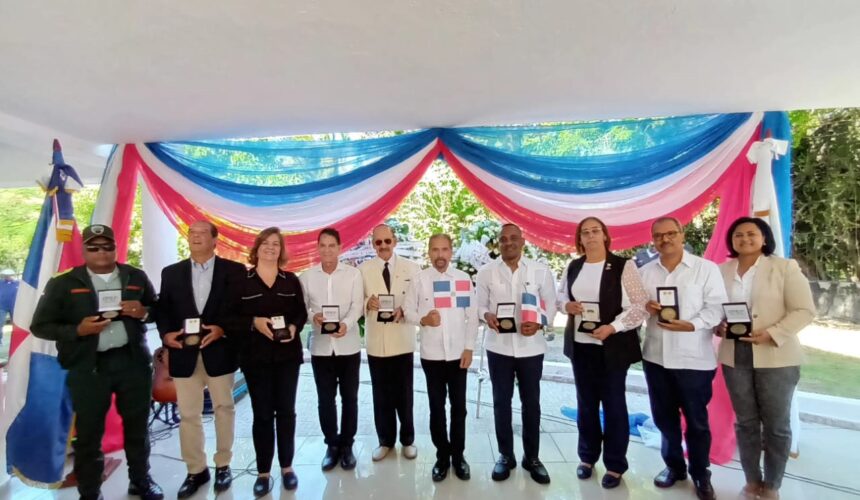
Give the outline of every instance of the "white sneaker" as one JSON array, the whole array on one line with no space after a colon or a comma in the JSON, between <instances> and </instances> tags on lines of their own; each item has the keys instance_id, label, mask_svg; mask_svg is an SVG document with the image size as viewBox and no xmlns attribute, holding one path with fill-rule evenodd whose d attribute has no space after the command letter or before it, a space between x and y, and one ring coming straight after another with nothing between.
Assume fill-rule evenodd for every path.
<instances>
[{"instance_id":1,"label":"white sneaker","mask_svg":"<svg viewBox=\"0 0 860 500\"><path fill-rule=\"evenodd\" d=\"M405 458L410 459L416 459L418 452L417 447L413 445L402 446L402 453Z\"/></svg>"},{"instance_id":2,"label":"white sneaker","mask_svg":"<svg viewBox=\"0 0 860 500\"><path fill-rule=\"evenodd\" d=\"M384 446L379 446L373 451L372 456L372 461L379 461L384 459L388 454L392 448Z\"/></svg>"}]
</instances>

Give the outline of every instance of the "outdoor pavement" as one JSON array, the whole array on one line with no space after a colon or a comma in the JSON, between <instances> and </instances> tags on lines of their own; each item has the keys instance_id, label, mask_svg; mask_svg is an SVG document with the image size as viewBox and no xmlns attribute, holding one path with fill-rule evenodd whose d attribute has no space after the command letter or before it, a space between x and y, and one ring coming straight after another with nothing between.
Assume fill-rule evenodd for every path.
<instances>
[{"instance_id":1,"label":"outdoor pavement","mask_svg":"<svg viewBox=\"0 0 860 500\"><path fill-rule=\"evenodd\" d=\"M541 388L542 414L541 457L552 477L551 485L541 486L534 482L518 467L507 482L495 483L489 477L497 453L494 432L489 380L484 383L478 405L478 374L469 373L466 457L472 467L472 480L464 482L451 475L442 483L432 483L430 476L435 454L429 435L429 413L423 372L416 366L414 411L419 457L410 461L394 453L381 462L372 462L370 455L377 443L372 418L372 396L367 365L362 363L358 435L354 450L358 458L358 468L349 472L340 469L324 474L319 467L325 448L318 425L316 394L310 364L306 362L301 371L297 409L297 450L294 464L300 483L297 492L286 492L277 480L273 498L337 498L430 499L495 497L499 498L606 499L695 498L691 481L685 481L668 490L659 490L651 484L653 477L664 467L658 449L646 447L638 438L632 438L628 454L630 469L624 476L623 485L610 492L599 487L599 478L606 469L599 463L594 478L581 482L575 477L577 430L575 423L560 414L561 406L575 406L575 389L572 384L544 379ZM789 461L782 492L783 499L835 499L860 497L860 476L856 475L857 451L860 447L860 431L836 428L814 423L804 423L800 457ZM232 488L217 498L252 499L254 454L251 436L252 411L246 395L237 404L236 435L233 464L236 479ZM173 499L187 471L180 459L178 430L163 432L153 446L152 463L153 477L165 489L166 497ZM727 464L712 466L714 484L718 498L734 498L744 482L739 463L735 460ZM0 497L18 500L77 499L75 490L48 491L29 488L16 479L0 487ZM107 499L126 498L127 479L124 464L107 481L103 489ZM650 414L647 395L632 391L627 394L629 411ZM212 419L207 418L207 444L210 458L215 449ZM520 427L515 425L517 458L521 458ZM210 486L192 498L215 498ZM518 400L514 397L515 422L519 421Z\"/></svg>"}]
</instances>

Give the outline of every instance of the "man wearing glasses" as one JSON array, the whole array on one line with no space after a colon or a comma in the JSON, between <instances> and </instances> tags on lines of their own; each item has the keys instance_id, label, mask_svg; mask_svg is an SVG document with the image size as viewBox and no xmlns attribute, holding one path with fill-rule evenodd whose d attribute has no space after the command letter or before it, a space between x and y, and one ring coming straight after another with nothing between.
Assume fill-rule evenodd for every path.
<instances>
[{"instance_id":1,"label":"man wearing glasses","mask_svg":"<svg viewBox=\"0 0 860 500\"><path fill-rule=\"evenodd\" d=\"M380 445L373 451L372 458L375 462L384 459L394 446L397 436L397 422L399 417L400 427L399 437L404 458L413 459L417 456L417 449L414 445L413 400L413 356L416 340L416 327L404 322L402 306L405 295L412 281L421 269L418 264L396 255L394 251L397 241L391 228L385 224L375 227L372 233L372 242L377 256L359 266L363 279L365 304L366 346L372 385L374 409L374 420Z\"/></svg>"},{"instance_id":2,"label":"man wearing glasses","mask_svg":"<svg viewBox=\"0 0 860 500\"><path fill-rule=\"evenodd\" d=\"M59 364L69 372L66 380L75 413L74 468L78 482L78 489L82 499L100 499L104 459L101 447L106 415L110 407L112 396L116 394L116 405L123 422L125 451L130 479L128 494L151 500L163 499L162 489L149 476L149 441L147 426L151 396L151 356L146 343L146 322L151 320L151 310L157 301L154 288L143 271L128 265L116 263L116 248L113 230L106 225L91 225L82 232L85 264L53 277L48 283L35 311L31 327L32 333L39 338L56 341Z\"/></svg>"},{"instance_id":3,"label":"man wearing glasses","mask_svg":"<svg viewBox=\"0 0 860 500\"><path fill-rule=\"evenodd\" d=\"M712 342L713 328L723 320L722 304L728 300L721 274L716 264L691 254L684 249L684 233L679 221L671 217L662 217L655 220L651 227L653 243L660 257L640 268L640 275L651 300L645 306L651 317L647 320L643 350L643 362L654 421L662 434L662 456L667 467L655 477L654 484L660 488L667 488L687 478L688 469L699 499L714 499L715 494L710 482L709 455L711 442L707 406L712 396L712 382L716 368L716 358ZM686 420L686 438L689 466L685 462L682 446L681 412Z\"/></svg>"}]
</instances>

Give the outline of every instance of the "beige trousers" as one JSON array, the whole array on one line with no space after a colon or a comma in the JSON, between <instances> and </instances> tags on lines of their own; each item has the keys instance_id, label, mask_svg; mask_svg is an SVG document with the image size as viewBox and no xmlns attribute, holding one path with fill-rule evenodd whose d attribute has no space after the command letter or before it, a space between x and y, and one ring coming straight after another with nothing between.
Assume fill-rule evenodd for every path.
<instances>
[{"instance_id":1,"label":"beige trousers","mask_svg":"<svg viewBox=\"0 0 860 500\"><path fill-rule=\"evenodd\" d=\"M216 437L216 452L214 456L215 467L230 466L234 436L234 425L235 409L233 397L234 373L211 378L206 372L201 355L198 355L196 367L191 377L174 379L177 395L177 403L181 419L179 430L182 457L190 474L202 473L207 467L205 449L205 441L202 423L202 414L204 403L204 388L208 387L214 410Z\"/></svg>"}]
</instances>

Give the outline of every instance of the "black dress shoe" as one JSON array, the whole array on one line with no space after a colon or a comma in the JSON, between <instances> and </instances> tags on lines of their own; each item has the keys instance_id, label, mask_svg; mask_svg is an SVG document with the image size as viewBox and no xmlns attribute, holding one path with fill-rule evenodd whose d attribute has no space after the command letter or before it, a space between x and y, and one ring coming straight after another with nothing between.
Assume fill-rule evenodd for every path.
<instances>
[{"instance_id":1,"label":"black dress shoe","mask_svg":"<svg viewBox=\"0 0 860 500\"><path fill-rule=\"evenodd\" d=\"M129 484L128 495L134 496L138 496L143 500L162 500L164 497L163 492L159 485L156 484L148 474L143 480L132 482Z\"/></svg>"},{"instance_id":2,"label":"black dress shoe","mask_svg":"<svg viewBox=\"0 0 860 500\"><path fill-rule=\"evenodd\" d=\"M232 481L232 474L231 470L229 466L225 466L221 467L216 467L215 472L214 490L217 492L221 492L225 491L231 487Z\"/></svg>"},{"instance_id":3,"label":"black dress shoe","mask_svg":"<svg viewBox=\"0 0 860 500\"><path fill-rule=\"evenodd\" d=\"M593 471L593 466L589 466L581 464L577 466L576 473L578 479L583 480L589 479L592 475Z\"/></svg>"},{"instance_id":4,"label":"black dress shoe","mask_svg":"<svg viewBox=\"0 0 860 500\"><path fill-rule=\"evenodd\" d=\"M699 500L716 500L715 492L711 484L710 479L710 473L706 477L693 480L694 485L696 490L696 494Z\"/></svg>"},{"instance_id":5,"label":"black dress shoe","mask_svg":"<svg viewBox=\"0 0 860 500\"><path fill-rule=\"evenodd\" d=\"M298 486L298 479L296 475L293 471L283 473L282 478L283 485L285 489L290 491L295 490Z\"/></svg>"},{"instance_id":6,"label":"black dress shoe","mask_svg":"<svg viewBox=\"0 0 860 500\"><path fill-rule=\"evenodd\" d=\"M435 482L439 482L443 480L447 477L448 471L450 467L450 462L447 461L437 460L432 469L432 480Z\"/></svg>"},{"instance_id":7,"label":"black dress shoe","mask_svg":"<svg viewBox=\"0 0 860 500\"><path fill-rule=\"evenodd\" d=\"M463 457L457 457L452 462L453 467L456 477L462 480L469 480L471 476L470 475L470 466Z\"/></svg>"},{"instance_id":8,"label":"black dress shoe","mask_svg":"<svg viewBox=\"0 0 860 500\"><path fill-rule=\"evenodd\" d=\"M104 500L104 496L100 493L96 494L98 495L87 495L81 496L80 495L79 500Z\"/></svg>"},{"instance_id":9,"label":"black dress shoe","mask_svg":"<svg viewBox=\"0 0 860 500\"><path fill-rule=\"evenodd\" d=\"M539 484L550 484L550 477L544 465L537 458L531 459L524 458L522 464L523 468L530 473L531 478Z\"/></svg>"},{"instance_id":10,"label":"black dress shoe","mask_svg":"<svg viewBox=\"0 0 860 500\"><path fill-rule=\"evenodd\" d=\"M264 496L270 492L273 486L274 482L271 476L258 476L253 486L253 493L255 497L260 497Z\"/></svg>"},{"instance_id":11,"label":"black dress shoe","mask_svg":"<svg viewBox=\"0 0 860 500\"><path fill-rule=\"evenodd\" d=\"M351 470L355 468L357 462L356 458L353 453L351 446L341 448L340 453L340 462L342 469L347 470Z\"/></svg>"},{"instance_id":12,"label":"black dress shoe","mask_svg":"<svg viewBox=\"0 0 860 500\"><path fill-rule=\"evenodd\" d=\"M327 450L322 462L321 467L323 471L328 471L333 469L337 465L340 458L340 452L337 446L328 446Z\"/></svg>"},{"instance_id":13,"label":"black dress shoe","mask_svg":"<svg viewBox=\"0 0 860 500\"><path fill-rule=\"evenodd\" d=\"M500 455L493 469L491 477L496 481L502 481L507 479L510 475L510 471L516 467L516 462L515 458L502 455Z\"/></svg>"},{"instance_id":14,"label":"black dress shoe","mask_svg":"<svg viewBox=\"0 0 860 500\"><path fill-rule=\"evenodd\" d=\"M196 474L188 474L181 486L177 494L177 498L182 499L192 496L199 488L210 480L210 474L208 468L201 472Z\"/></svg>"},{"instance_id":15,"label":"black dress shoe","mask_svg":"<svg viewBox=\"0 0 860 500\"><path fill-rule=\"evenodd\" d=\"M653 480L655 486L662 488L668 488L674 485L676 482L686 480L687 476L686 472L679 472L666 467Z\"/></svg>"},{"instance_id":16,"label":"black dress shoe","mask_svg":"<svg viewBox=\"0 0 860 500\"><path fill-rule=\"evenodd\" d=\"M606 473L602 478L601 482L601 486L606 489L613 489L621 484L621 476L616 476Z\"/></svg>"}]
</instances>

